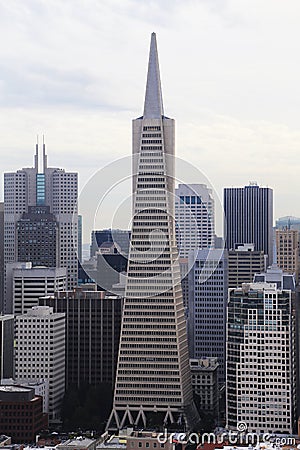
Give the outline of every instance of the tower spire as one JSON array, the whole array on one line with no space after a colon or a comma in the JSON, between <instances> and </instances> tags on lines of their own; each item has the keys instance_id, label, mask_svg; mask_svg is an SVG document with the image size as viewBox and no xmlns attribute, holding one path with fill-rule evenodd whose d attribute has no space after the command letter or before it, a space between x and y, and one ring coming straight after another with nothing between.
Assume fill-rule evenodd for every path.
<instances>
[{"instance_id":1,"label":"tower spire","mask_svg":"<svg viewBox=\"0 0 300 450\"><path fill-rule=\"evenodd\" d=\"M164 114L163 110L163 106L161 86L159 66L157 49L156 34L152 32L151 39L150 50L148 68L147 81L145 98L144 107L144 111L143 118L161 118Z\"/></svg>"},{"instance_id":2,"label":"tower spire","mask_svg":"<svg viewBox=\"0 0 300 450\"><path fill-rule=\"evenodd\" d=\"M38 170L38 164L39 154L38 156L39 150L39 136L37 135L36 145L35 147L34 164L34 168L35 168L37 172Z\"/></svg>"},{"instance_id":3,"label":"tower spire","mask_svg":"<svg viewBox=\"0 0 300 450\"><path fill-rule=\"evenodd\" d=\"M46 149L44 135L43 136L43 173L45 173L45 169L47 168L47 160Z\"/></svg>"}]
</instances>

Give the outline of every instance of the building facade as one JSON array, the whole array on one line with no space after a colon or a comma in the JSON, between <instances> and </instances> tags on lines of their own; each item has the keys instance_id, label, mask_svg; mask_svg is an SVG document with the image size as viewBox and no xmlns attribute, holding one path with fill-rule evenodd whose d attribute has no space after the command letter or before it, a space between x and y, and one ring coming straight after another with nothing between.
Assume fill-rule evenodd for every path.
<instances>
[{"instance_id":1,"label":"building facade","mask_svg":"<svg viewBox=\"0 0 300 450\"><path fill-rule=\"evenodd\" d=\"M33 307L39 305L39 298L48 295L54 295L54 292L64 290L66 289L67 279L66 268L32 267L32 263L14 263L12 264L7 264L6 279L6 293L7 309L15 315L25 314Z\"/></svg>"},{"instance_id":2,"label":"building facade","mask_svg":"<svg viewBox=\"0 0 300 450\"><path fill-rule=\"evenodd\" d=\"M265 268L265 257L263 251L254 251L254 244L243 244L237 246L235 250L228 251L228 287L231 288L241 287L243 283L249 283L253 282L255 274L263 272Z\"/></svg>"},{"instance_id":3,"label":"building facade","mask_svg":"<svg viewBox=\"0 0 300 450\"><path fill-rule=\"evenodd\" d=\"M225 245L228 250L235 249L236 244L253 243L255 251L263 251L265 255L268 255L268 264L271 265L273 261L273 192L271 188L265 188L257 186L255 182L242 188L224 188L224 208L225 220L224 227L226 235L226 241Z\"/></svg>"},{"instance_id":4,"label":"building facade","mask_svg":"<svg viewBox=\"0 0 300 450\"><path fill-rule=\"evenodd\" d=\"M219 408L219 399L218 370L219 364L217 358L202 358L200 359L190 359L190 364L192 379L193 392L197 399L197 405L198 409L206 413L209 413L218 418Z\"/></svg>"},{"instance_id":5,"label":"building facade","mask_svg":"<svg viewBox=\"0 0 300 450\"><path fill-rule=\"evenodd\" d=\"M3 386L19 386L34 389L36 396L42 397L43 405L43 412L49 414L49 383L48 379L24 379L6 378L2 378L0 384Z\"/></svg>"},{"instance_id":6,"label":"building facade","mask_svg":"<svg viewBox=\"0 0 300 450\"><path fill-rule=\"evenodd\" d=\"M72 291L56 292L55 296L40 298L40 305L52 307L55 313L65 313L66 319L66 387L73 385L80 387L86 384L97 385L101 383L109 383L113 389L117 362L120 335L123 299L118 296L95 290L95 284L93 288L83 286Z\"/></svg>"},{"instance_id":7,"label":"building facade","mask_svg":"<svg viewBox=\"0 0 300 450\"><path fill-rule=\"evenodd\" d=\"M42 398L35 395L34 389L18 386L0 386L0 428L1 432L11 436L13 443L34 443L37 434L42 430L48 429L48 415L43 413L42 402Z\"/></svg>"},{"instance_id":8,"label":"building facade","mask_svg":"<svg viewBox=\"0 0 300 450\"><path fill-rule=\"evenodd\" d=\"M58 224L53 213L51 215L49 206L28 206L28 213L23 213L20 219L17 223L17 262L31 262L34 266L57 267L59 266L58 252Z\"/></svg>"},{"instance_id":9,"label":"building facade","mask_svg":"<svg viewBox=\"0 0 300 450\"><path fill-rule=\"evenodd\" d=\"M95 256L102 244L106 242L113 242L118 245L120 249L122 254L128 257L130 237L131 232L127 230L113 229L105 229L101 230L93 230L91 234L91 238L90 255L91 258Z\"/></svg>"},{"instance_id":10,"label":"building facade","mask_svg":"<svg viewBox=\"0 0 300 450\"><path fill-rule=\"evenodd\" d=\"M31 260L26 252L36 256L38 262L40 258L49 259L49 265L54 259L59 267L67 268L67 285L70 289L77 285L77 276L78 216L77 207L78 185L78 177L77 173L66 172L62 169L48 167L44 143L43 147L42 164L39 164L39 148L37 143L33 168L24 168L16 172L4 173L4 264L17 262L19 257L26 261ZM55 242L57 246L54 251Z\"/></svg>"},{"instance_id":11,"label":"building facade","mask_svg":"<svg viewBox=\"0 0 300 450\"><path fill-rule=\"evenodd\" d=\"M205 249L199 251L194 255L190 254L190 258L195 262L192 269L189 273L189 294L188 317L188 333L190 358L199 359L206 357L218 358L219 365L219 383L224 385L225 379L225 342L226 320L226 308L228 292L228 263L227 254L220 249Z\"/></svg>"},{"instance_id":12,"label":"building facade","mask_svg":"<svg viewBox=\"0 0 300 450\"><path fill-rule=\"evenodd\" d=\"M14 316L10 314L5 315L0 315L0 375L0 379L5 378L9 378L14 376Z\"/></svg>"},{"instance_id":13,"label":"building facade","mask_svg":"<svg viewBox=\"0 0 300 450\"><path fill-rule=\"evenodd\" d=\"M248 431L259 433L284 433L291 434L295 431L296 419L296 388L295 313L292 307L291 292L278 289L275 283L251 283L230 291L227 314L227 333L226 406L227 428L236 430L239 422L246 423Z\"/></svg>"},{"instance_id":14,"label":"building facade","mask_svg":"<svg viewBox=\"0 0 300 450\"><path fill-rule=\"evenodd\" d=\"M212 194L212 190L203 184L180 184L175 191L175 207L176 229L176 233L179 255L183 258L188 258L190 251L206 248L213 248L215 236L214 200Z\"/></svg>"},{"instance_id":15,"label":"building facade","mask_svg":"<svg viewBox=\"0 0 300 450\"><path fill-rule=\"evenodd\" d=\"M4 203L0 201L0 313L4 313L4 302L5 282L5 275L4 254Z\"/></svg>"},{"instance_id":16,"label":"building facade","mask_svg":"<svg viewBox=\"0 0 300 450\"><path fill-rule=\"evenodd\" d=\"M161 425L180 421L190 427L196 426L199 419L193 400L186 331L186 326L182 296L174 220L174 120L165 117L163 109L156 40L156 35L152 32L151 41L146 92L143 116L133 121L133 211L131 241L129 253L128 272L125 295L113 408L108 425L122 428L125 423L148 425L154 424Z\"/></svg>"},{"instance_id":17,"label":"building facade","mask_svg":"<svg viewBox=\"0 0 300 450\"><path fill-rule=\"evenodd\" d=\"M299 279L299 231L291 229L285 228L283 229L278 229L275 231L276 235L276 243L277 261L277 265L284 271L291 274L295 275L296 282L298 283Z\"/></svg>"},{"instance_id":18,"label":"building facade","mask_svg":"<svg viewBox=\"0 0 300 450\"><path fill-rule=\"evenodd\" d=\"M25 314L16 316L16 341L15 368L16 378L25 379L34 379L39 378L48 379L49 385L49 422L54 423L60 420L60 416L63 397L65 392L65 314L61 313L54 313L52 308L45 306L35 306Z\"/></svg>"}]
</instances>

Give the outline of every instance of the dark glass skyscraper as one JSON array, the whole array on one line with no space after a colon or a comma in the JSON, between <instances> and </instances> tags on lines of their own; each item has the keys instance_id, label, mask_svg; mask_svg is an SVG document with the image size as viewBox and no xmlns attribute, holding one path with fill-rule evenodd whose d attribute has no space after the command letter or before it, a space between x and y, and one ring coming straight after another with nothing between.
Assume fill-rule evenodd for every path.
<instances>
[{"instance_id":1,"label":"dark glass skyscraper","mask_svg":"<svg viewBox=\"0 0 300 450\"><path fill-rule=\"evenodd\" d=\"M255 184L251 184L242 188L224 188L224 207L225 219L226 247L228 250L235 249L237 244L250 243L254 243L254 250L259 251L264 251L264 254L268 255L268 263L272 265L273 259L273 190L270 188L264 188L260 187Z\"/></svg>"},{"instance_id":2,"label":"dark glass skyscraper","mask_svg":"<svg viewBox=\"0 0 300 450\"><path fill-rule=\"evenodd\" d=\"M22 262L32 262L33 266L58 267L58 224L54 215L50 213L50 206L28 206L28 212L23 214L21 218L17 223L17 261Z\"/></svg>"}]
</instances>

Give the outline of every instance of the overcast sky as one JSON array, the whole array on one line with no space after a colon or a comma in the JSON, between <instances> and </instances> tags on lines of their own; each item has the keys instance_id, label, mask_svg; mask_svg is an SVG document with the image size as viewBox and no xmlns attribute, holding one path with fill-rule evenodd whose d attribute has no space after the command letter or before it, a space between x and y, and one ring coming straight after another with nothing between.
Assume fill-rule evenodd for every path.
<instances>
[{"instance_id":1,"label":"overcast sky","mask_svg":"<svg viewBox=\"0 0 300 450\"><path fill-rule=\"evenodd\" d=\"M242 186L254 181L274 189L275 203L275 218L285 215L300 216L300 27L300 0L37 0L0 0L0 138L1 172L12 171L32 165L36 134L45 134L49 165L79 172L81 188L96 170L117 159L131 154L131 120L142 114L150 38L151 31L157 34L165 114L176 119L176 154L196 166L208 177L221 197L223 186ZM100 226L110 226L104 219Z\"/></svg>"}]
</instances>

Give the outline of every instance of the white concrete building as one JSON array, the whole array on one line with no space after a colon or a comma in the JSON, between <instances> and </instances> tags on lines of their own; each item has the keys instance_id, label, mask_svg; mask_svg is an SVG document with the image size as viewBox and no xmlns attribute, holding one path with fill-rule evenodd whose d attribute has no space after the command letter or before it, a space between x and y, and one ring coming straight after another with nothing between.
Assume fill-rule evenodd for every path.
<instances>
[{"instance_id":1,"label":"white concrete building","mask_svg":"<svg viewBox=\"0 0 300 450\"><path fill-rule=\"evenodd\" d=\"M175 191L175 207L176 229L176 235L179 252L180 257L187 258L191 250L196 250L214 247L215 223L214 198L213 200L212 190L203 184L180 184Z\"/></svg>"},{"instance_id":2,"label":"white concrete building","mask_svg":"<svg viewBox=\"0 0 300 450\"><path fill-rule=\"evenodd\" d=\"M60 419L60 412L61 404L65 390L65 313L53 313L53 308L45 306L36 306L23 315L16 316L16 344L15 371L17 379L32 379L41 378L49 380L49 421L52 423Z\"/></svg>"},{"instance_id":3,"label":"white concrete building","mask_svg":"<svg viewBox=\"0 0 300 450\"><path fill-rule=\"evenodd\" d=\"M54 295L55 291L62 291L66 290L67 278L67 272L65 268L32 267L32 265L29 261L28 263L9 263L6 267L6 295L7 303L15 315L24 314L33 307L39 305L38 299L41 297Z\"/></svg>"}]
</instances>

